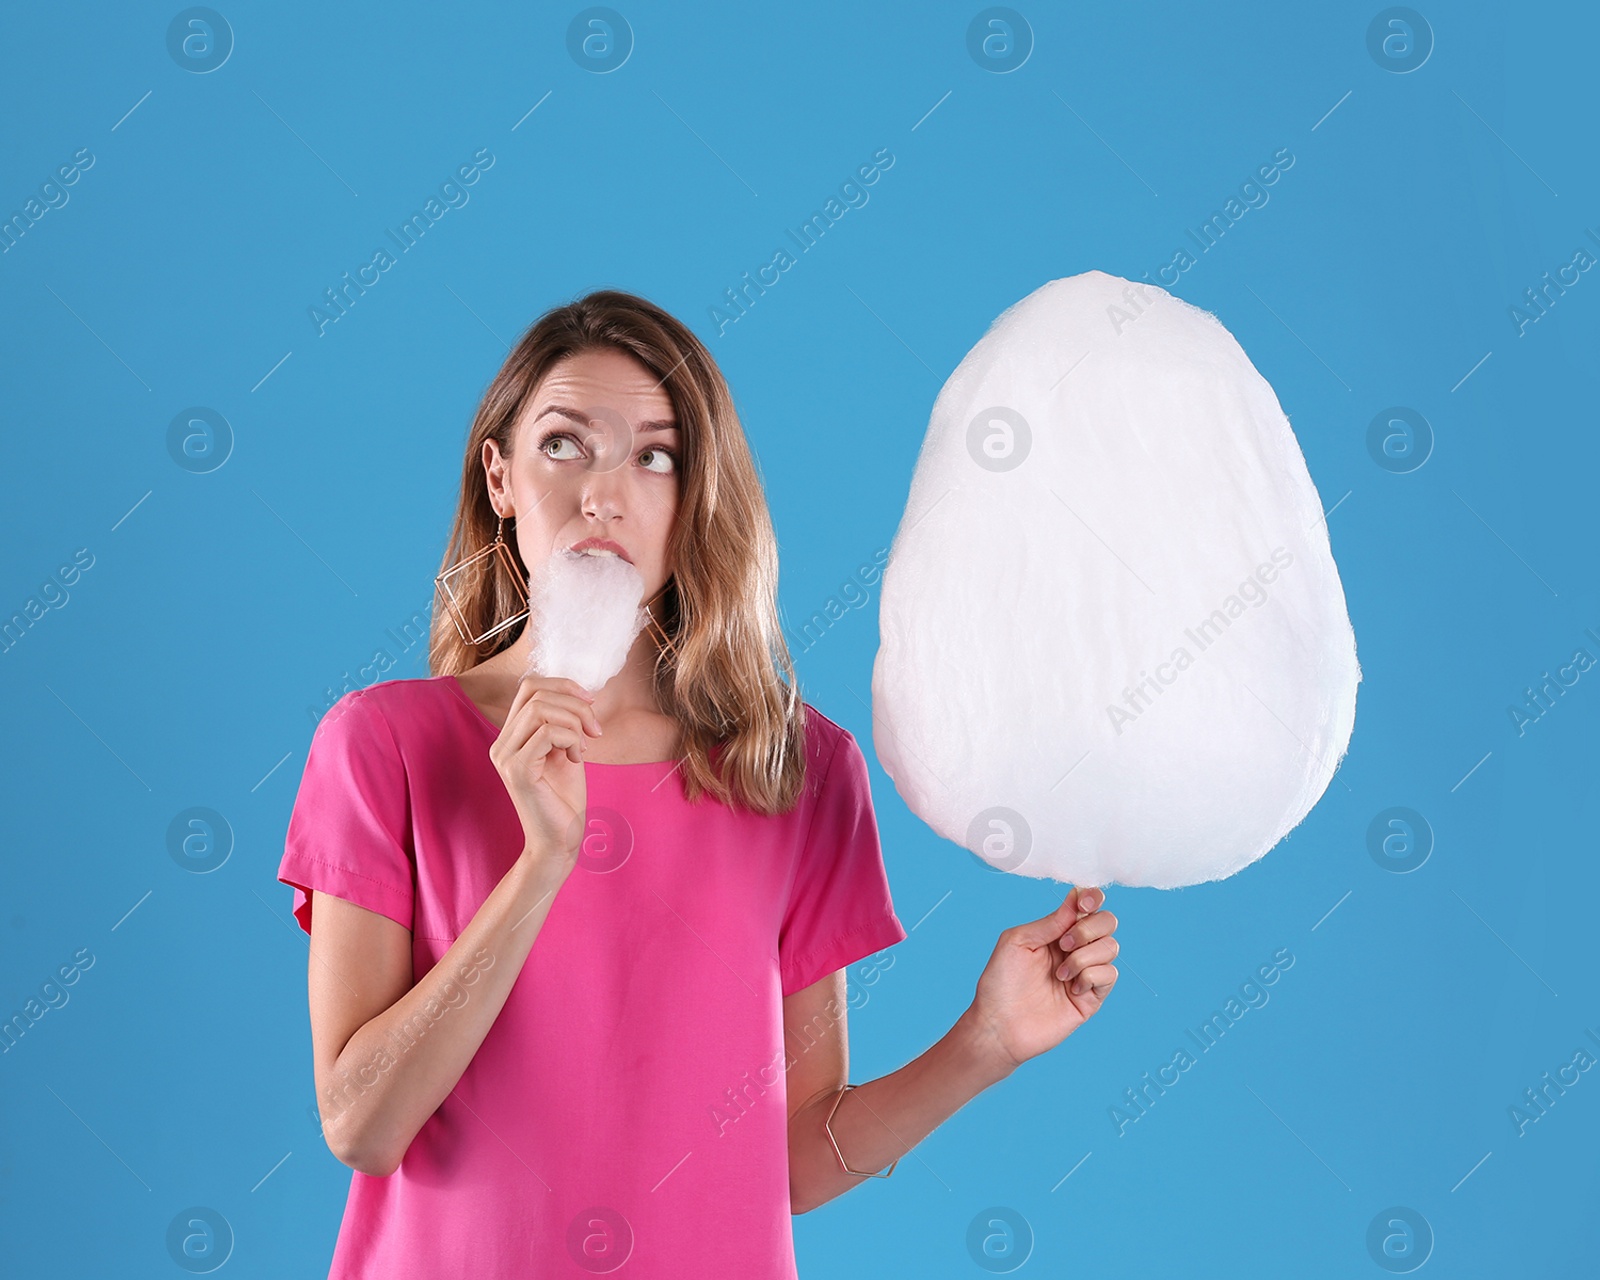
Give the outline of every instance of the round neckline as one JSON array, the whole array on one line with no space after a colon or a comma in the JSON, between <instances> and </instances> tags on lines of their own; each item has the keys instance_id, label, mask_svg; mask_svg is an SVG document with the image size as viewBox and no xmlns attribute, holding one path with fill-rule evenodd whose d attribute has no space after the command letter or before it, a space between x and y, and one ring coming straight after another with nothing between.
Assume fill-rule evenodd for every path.
<instances>
[{"instance_id":1,"label":"round neckline","mask_svg":"<svg viewBox=\"0 0 1600 1280\"><path fill-rule=\"evenodd\" d=\"M497 737L502 729L488 718L467 692L457 676L449 674L442 677L450 683L474 718L485 728ZM659 767L665 765L675 765L682 762L677 759L655 761L618 763L584 760L585 767L616 769Z\"/></svg>"}]
</instances>

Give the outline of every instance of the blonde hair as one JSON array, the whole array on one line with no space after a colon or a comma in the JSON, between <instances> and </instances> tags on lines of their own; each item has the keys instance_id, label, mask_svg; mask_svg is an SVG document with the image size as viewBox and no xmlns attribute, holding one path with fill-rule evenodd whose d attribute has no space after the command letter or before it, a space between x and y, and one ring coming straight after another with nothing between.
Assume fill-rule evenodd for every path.
<instances>
[{"instance_id":1,"label":"blonde hair","mask_svg":"<svg viewBox=\"0 0 1600 1280\"><path fill-rule=\"evenodd\" d=\"M482 460L484 442L492 438L509 460L517 421L543 378L560 359L586 350L614 348L634 357L660 381L673 405L680 434L681 498L667 549L675 570L651 611L672 640L675 655L656 640L653 685L662 710L680 723L684 751L679 771L690 803L706 794L764 815L790 811L800 796L806 764L803 703L777 611L777 544L759 475L725 378L700 340L682 322L643 298L618 290L600 290L544 313L522 336L485 392L468 433L458 505L440 571L492 544L499 520L489 500ZM476 635L523 607L493 556L483 558L472 581L461 581L455 590L470 633ZM526 619L475 646L465 644L445 609L434 609L430 634L430 673L459 675L516 642ZM506 539L526 589L528 572L516 549L508 517ZM721 744L715 770L709 751Z\"/></svg>"}]
</instances>

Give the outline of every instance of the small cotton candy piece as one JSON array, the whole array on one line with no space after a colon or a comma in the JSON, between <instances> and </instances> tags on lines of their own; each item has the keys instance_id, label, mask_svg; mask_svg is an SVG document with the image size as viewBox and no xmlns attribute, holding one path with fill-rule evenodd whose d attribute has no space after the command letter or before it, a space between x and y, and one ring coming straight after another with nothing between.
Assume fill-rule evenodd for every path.
<instances>
[{"instance_id":1,"label":"small cotton candy piece","mask_svg":"<svg viewBox=\"0 0 1600 1280\"><path fill-rule=\"evenodd\" d=\"M1359 672L1353 635L1319 497L1275 393L1217 318L1157 288L1094 271L1050 282L1004 312L951 375L936 401L883 578L872 690L874 748L902 798L932 829L1006 872L1079 884L1177 887L1225 878L1261 857L1303 819L1324 792L1351 738Z\"/></svg>"},{"instance_id":2,"label":"small cotton candy piece","mask_svg":"<svg viewBox=\"0 0 1600 1280\"><path fill-rule=\"evenodd\" d=\"M562 550L555 551L530 575L529 592L531 651L526 673L574 680L591 692L598 692L623 666L633 642L648 618L641 604L645 583L635 567L618 556L594 556Z\"/></svg>"}]
</instances>

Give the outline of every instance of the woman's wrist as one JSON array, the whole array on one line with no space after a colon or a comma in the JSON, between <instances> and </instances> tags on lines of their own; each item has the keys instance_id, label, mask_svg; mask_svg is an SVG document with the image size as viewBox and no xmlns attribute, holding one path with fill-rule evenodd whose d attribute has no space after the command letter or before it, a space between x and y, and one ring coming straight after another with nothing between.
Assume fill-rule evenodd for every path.
<instances>
[{"instance_id":1,"label":"woman's wrist","mask_svg":"<svg viewBox=\"0 0 1600 1280\"><path fill-rule=\"evenodd\" d=\"M969 1005L958 1019L950 1035L960 1047L964 1056L974 1064L974 1069L990 1083L995 1083L1007 1077L1020 1065L1003 1046L995 1029L977 1010L975 1005Z\"/></svg>"},{"instance_id":2,"label":"woman's wrist","mask_svg":"<svg viewBox=\"0 0 1600 1280\"><path fill-rule=\"evenodd\" d=\"M575 865L575 859L566 856L537 842L529 841L519 856L516 866L526 888L537 894L553 893L561 887Z\"/></svg>"}]
</instances>

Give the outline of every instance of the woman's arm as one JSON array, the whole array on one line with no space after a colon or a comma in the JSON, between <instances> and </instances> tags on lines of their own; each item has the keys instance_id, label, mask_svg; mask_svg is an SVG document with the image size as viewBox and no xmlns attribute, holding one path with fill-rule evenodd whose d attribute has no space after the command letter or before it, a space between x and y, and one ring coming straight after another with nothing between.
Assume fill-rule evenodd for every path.
<instances>
[{"instance_id":1,"label":"woman's arm","mask_svg":"<svg viewBox=\"0 0 1600 1280\"><path fill-rule=\"evenodd\" d=\"M911 1149L981 1091L1009 1075L1013 1068L1002 1063L967 1011L943 1038L900 1070L858 1086L840 1101L829 1126L851 1168L877 1173ZM789 1121L791 1212L799 1215L819 1206L866 1180L845 1172L823 1126L848 1073L843 970L789 999L815 1005L814 1011L796 1006L795 1015L813 1028L827 1024L826 1039L812 1039L802 1051L789 1071L788 1083L796 1102ZM839 1082L808 1095L796 1072L835 1074Z\"/></svg>"},{"instance_id":2,"label":"woman's arm","mask_svg":"<svg viewBox=\"0 0 1600 1280\"><path fill-rule=\"evenodd\" d=\"M309 967L309 996L316 1085L325 1138L331 1151L350 1168L378 1177L393 1174L418 1131L454 1088L498 1016L569 870L565 859L524 851L435 966L414 985L411 932L387 917L319 891L314 891Z\"/></svg>"},{"instance_id":3,"label":"woman's arm","mask_svg":"<svg viewBox=\"0 0 1600 1280\"><path fill-rule=\"evenodd\" d=\"M549 912L554 896L574 868L584 828L587 793L583 762L585 733L600 734L591 693L567 678L524 675L489 755L519 816L524 836L523 850L439 961L414 986L410 931L394 920L320 892L313 893L309 988L315 1075L325 1140L339 1159L358 1171L384 1177L396 1171L416 1134L458 1083L503 1007Z\"/></svg>"},{"instance_id":4,"label":"woman's arm","mask_svg":"<svg viewBox=\"0 0 1600 1280\"><path fill-rule=\"evenodd\" d=\"M1056 1045L1096 1012L1116 981L1116 917L1096 908L1103 898L1098 889L1074 889L1051 915L1004 931L980 979L975 999L944 1037L905 1067L837 1096L849 1077L843 970L785 1000L785 1031L792 1060L786 1082L790 1097L789 1154L792 1213L801 1214L828 1202L900 1158L981 1091L1009 1075L1022 1062ZM823 1126L832 1109L832 1142ZM863 1174L848 1173L840 1164L840 1154L851 1168Z\"/></svg>"}]
</instances>

